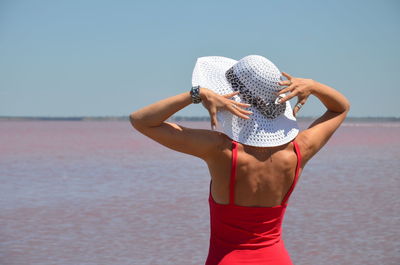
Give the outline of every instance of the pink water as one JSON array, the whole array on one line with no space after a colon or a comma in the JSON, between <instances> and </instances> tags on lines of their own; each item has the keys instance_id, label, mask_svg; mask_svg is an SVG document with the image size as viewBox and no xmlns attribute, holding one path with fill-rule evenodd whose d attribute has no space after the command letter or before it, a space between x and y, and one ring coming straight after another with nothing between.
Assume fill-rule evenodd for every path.
<instances>
[{"instance_id":1,"label":"pink water","mask_svg":"<svg viewBox=\"0 0 400 265\"><path fill-rule=\"evenodd\" d=\"M0 121L0 265L41 264L122 264L203 264L208 251L209 229L208 194L209 178L206 164L197 158L172 151L144 137L132 129L127 121ZM292 195L283 225L283 236L287 248L295 265L347 264L400 265L400 123L346 123L305 168L297 187ZM183 122L187 127L208 128L208 123L201 122L195 123Z\"/></svg>"}]
</instances>

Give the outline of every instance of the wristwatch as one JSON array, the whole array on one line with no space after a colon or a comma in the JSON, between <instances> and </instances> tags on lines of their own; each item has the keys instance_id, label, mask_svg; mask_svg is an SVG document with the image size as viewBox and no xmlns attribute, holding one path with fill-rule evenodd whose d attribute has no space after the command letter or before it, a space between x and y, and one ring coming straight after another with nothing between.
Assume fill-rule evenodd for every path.
<instances>
[{"instance_id":1,"label":"wristwatch","mask_svg":"<svg viewBox=\"0 0 400 265\"><path fill-rule=\"evenodd\" d=\"M193 86L190 91L190 93L192 100L193 103L196 104L200 103L202 101L200 95L200 87L199 85L197 86Z\"/></svg>"}]
</instances>

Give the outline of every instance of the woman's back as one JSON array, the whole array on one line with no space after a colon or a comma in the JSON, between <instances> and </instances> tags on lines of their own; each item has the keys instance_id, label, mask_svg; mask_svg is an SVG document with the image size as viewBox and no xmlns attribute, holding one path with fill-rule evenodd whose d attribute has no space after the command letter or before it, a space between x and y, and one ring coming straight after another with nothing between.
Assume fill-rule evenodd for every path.
<instances>
[{"instance_id":1,"label":"woman's back","mask_svg":"<svg viewBox=\"0 0 400 265\"><path fill-rule=\"evenodd\" d=\"M294 180L297 160L293 141L286 144L272 148L257 148L237 143L237 160L235 190L235 204L241 206L273 207L281 204L285 196L289 190ZM212 180L211 193L216 203L225 204L229 204L229 180L232 162L232 144L231 139L222 134L221 135L224 139L221 140L221 152L207 161ZM299 168L299 175L301 172L301 168Z\"/></svg>"},{"instance_id":2,"label":"woman's back","mask_svg":"<svg viewBox=\"0 0 400 265\"><path fill-rule=\"evenodd\" d=\"M211 230L209 252L205 265L224 264L275 264L288 265L292 264L281 236L282 225L288 200L298 180L301 157L298 145L294 140L282 148L274 149L268 157L269 163L265 161L265 154L256 156L257 161L254 161L255 157L251 155L243 160L242 167L238 161L239 151L239 143L231 139L231 155L227 185L228 203L222 204L217 202L211 193L211 188L214 181L213 175L210 185L209 203L210 211L210 224ZM283 197L278 204L269 206L253 204L249 205L241 205L237 204L236 190L242 191L243 198L247 201L264 201L262 197L268 197L269 200ZM295 169L291 171L291 152L285 148L291 146L296 155ZM271 162L274 152L279 159L276 163ZM292 180L287 190L284 183L291 179ZM245 154L246 146L241 145L242 153ZM247 170L256 170L255 174ZM249 196L251 200L246 200L245 196ZM239 178L240 171L244 174ZM244 170L238 170L241 166ZM226 178L222 175L224 182ZM252 178L247 178L248 174ZM281 195L284 188L283 196Z\"/></svg>"}]
</instances>

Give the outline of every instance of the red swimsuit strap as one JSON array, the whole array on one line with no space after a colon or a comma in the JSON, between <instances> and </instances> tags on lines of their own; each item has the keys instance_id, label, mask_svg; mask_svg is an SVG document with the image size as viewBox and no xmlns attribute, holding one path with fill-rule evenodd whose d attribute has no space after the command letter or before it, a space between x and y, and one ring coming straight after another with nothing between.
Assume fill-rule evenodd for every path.
<instances>
[{"instance_id":1,"label":"red swimsuit strap","mask_svg":"<svg viewBox=\"0 0 400 265\"><path fill-rule=\"evenodd\" d=\"M230 178L230 185L229 204L231 205L235 204L234 203L235 181L237 164L237 151L238 147L237 143L233 140L232 141L232 164ZM292 185L287 193L284 198L281 205L287 204L286 203L290 196L293 191L296 184L298 180L299 171L301 164L301 154L298 145L295 141L293 141L294 147L295 152L297 156L297 163L295 171L295 176Z\"/></svg>"},{"instance_id":2,"label":"red swimsuit strap","mask_svg":"<svg viewBox=\"0 0 400 265\"><path fill-rule=\"evenodd\" d=\"M293 191L298 179L299 171L301 164L301 154L298 146L296 142L294 141L293 140L294 148L295 152L297 156L297 163L296 167L294 180L292 184L292 185L284 198L282 202L282 205L286 204L292 192Z\"/></svg>"},{"instance_id":3,"label":"red swimsuit strap","mask_svg":"<svg viewBox=\"0 0 400 265\"><path fill-rule=\"evenodd\" d=\"M230 191L229 200L229 204L232 205L234 204L234 200L235 184L236 169L237 159L237 148L238 146L236 142L232 140L232 165L230 179Z\"/></svg>"}]
</instances>

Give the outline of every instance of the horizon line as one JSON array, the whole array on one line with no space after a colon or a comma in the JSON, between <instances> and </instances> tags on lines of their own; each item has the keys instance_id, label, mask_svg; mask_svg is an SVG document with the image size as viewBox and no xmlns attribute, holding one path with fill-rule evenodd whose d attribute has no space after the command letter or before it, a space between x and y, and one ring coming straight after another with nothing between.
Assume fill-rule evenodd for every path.
<instances>
[{"instance_id":1,"label":"horizon line","mask_svg":"<svg viewBox=\"0 0 400 265\"><path fill-rule=\"evenodd\" d=\"M129 120L129 115L117 116L118 115L112 116L113 115L107 116L86 116L81 116L0 116L0 120L57 120L74 121L97 120ZM374 120L379 121L400 121L400 117L390 116L347 116L345 121L348 120L370 121ZM209 121L211 117L207 116L182 116L178 115L176 116L172 116L166 120L169 121ZM300 116L296 118L300 120L304 120L315 119L321 116Z\"/></svg>"}]
</instances>

